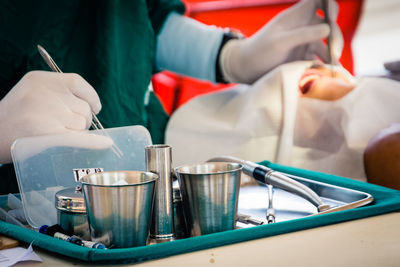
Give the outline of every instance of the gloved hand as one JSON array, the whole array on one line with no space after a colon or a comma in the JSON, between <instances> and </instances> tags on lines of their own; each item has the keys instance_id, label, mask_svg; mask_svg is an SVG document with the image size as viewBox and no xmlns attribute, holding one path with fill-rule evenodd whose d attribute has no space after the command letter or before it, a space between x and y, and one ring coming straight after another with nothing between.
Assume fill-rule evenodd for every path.
<instances>
[{"instance_id":1,"label":"gloved hand","mask_svg":"<svg viewBox=\"0 0 400 267\"><path fill-rule=\"evenodd\" d=\"M343 39L339 28L335 22L337 17L338 9L336 2L332 0L328 0L328 17L333 26L330 30L328 25L324 23L324 19L317 15L316 11L322 7L322 0L304 0L279 14L251 37L246 39L234 39L227 42L221 50L219 61L222 73L225 79L230 82L251 84L268 72L277 66L283 63L299 60L310 60L314 59L318 56L326 63L329 54L327 46L324 44L322 39L328 36L329 32L332 31L333 47L335 54L335 58L339 59L343 46Z\"/></svg>"},{"instance_id":2,"label":"gloved hand","mask_svg":"<svg viewBox=\"0 0 400 267\"><path fill-rule=\"evenodd\" d=\"M0 102L0 163L7 163L11 162L10 148L13 142L18 138L22 137L84 131L90 127L92 118L92 111L97 114L101 108L101 104L98 96L96 92L83 78L76 74L64 74L41 71L33 71L26 74ZM92 134L88 134L86 140L80 139L76 146L85 147L106 148L111 146L112 142L109 138Z\"/></svg>"}]
</instances>

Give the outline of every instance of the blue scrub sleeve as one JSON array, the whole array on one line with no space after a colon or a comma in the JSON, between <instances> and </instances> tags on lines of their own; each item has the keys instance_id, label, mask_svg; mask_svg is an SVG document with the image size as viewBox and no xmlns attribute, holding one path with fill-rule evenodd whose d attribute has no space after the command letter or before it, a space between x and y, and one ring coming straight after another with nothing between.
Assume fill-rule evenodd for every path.
<instances>
[{"instance_id":1,"label":"blue scrub sleeve","mask_svg":"<svg viewBox=\"0 0 400 267\"><path fill-rule=\"evenodd\" d=\"M204 80L208 80L212 82L216 82L216 62L218 53L224 33L223 29L206 25L187 17L172 12L168 17L157 38L156 55L156 66L158 70L169 70L181 74Z\"/></svg>"}]
</instances>

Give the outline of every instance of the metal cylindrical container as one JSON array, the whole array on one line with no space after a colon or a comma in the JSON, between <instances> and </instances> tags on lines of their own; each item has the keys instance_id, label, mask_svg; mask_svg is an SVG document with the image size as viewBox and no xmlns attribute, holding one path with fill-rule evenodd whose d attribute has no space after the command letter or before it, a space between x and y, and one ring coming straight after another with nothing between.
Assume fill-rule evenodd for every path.
<instances>
[{"instance_id":1,"label":"metal cylindrical container","mask_svg":"<svg viewBox=\"0 0 400 267\"><path fill-rule=\"evenodd\" d=\"M169 241L173 239L174 235L173 199L171 166L172 162L172 148L167 145L153 145L145 147L146 165L147 171L153 172L158 174L159 178L156 183L156 189L152 220L150 231L150 237L158 242Z\"/></svg>"},{"instance_id":2,"label":"metal cylindrical container","mask_svg":"<svg viewBox=\"0 0 400 267\"><path fill-rule=\"evenodd\" d=\"M186 222L191 236L197 236L234 229L236 223L238 202L242 166L241 164L224 162L209 162L209 163L190 165L175 168L175 172L178 178L182 196Z\"/></svg>"},{"instance_id":3,"label":"metal cylindrical container","mask_svg":"<svg viewBox=\"0 0 400 267\"><path fill-rule=\"evenodd\" d=\"M158 175L150 172L136 171L112 171L92 174L85 176L80 179L84 194L88 219L92 241L99 242L109 247L125 248L146 245L149 234L152 207L154 196L155 181L158 179Z\"/></svg>"},{"instance_id":4,"label":"metal cylindrical container","mask_svg":"<svg viewBox=\"0 0 400 267\"><path fill-rule=\"evenodd\" d=\"M55 204L57 211L57 220L59 225L66 231L68 235L76 235L84 239L89 240L90 236L89 225L88 225L86 209L83 195L80 187L71 187L58 191L55 195Z\"/></svg>"}]
</instances>

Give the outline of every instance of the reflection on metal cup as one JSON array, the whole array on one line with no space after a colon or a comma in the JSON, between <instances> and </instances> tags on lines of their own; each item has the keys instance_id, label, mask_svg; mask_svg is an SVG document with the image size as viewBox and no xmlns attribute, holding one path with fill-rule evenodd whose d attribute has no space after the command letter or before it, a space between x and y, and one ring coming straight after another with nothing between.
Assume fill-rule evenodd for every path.
<instances>
[{"instance_id":1,"label":"reflection on metal cup","mask_svg":"<svg viewBox=\"0 0 400 267\"><path fill-rule=\"evenodd\" d=\"M192 236L196 236L234 229L237 213L238 200L242 165L236 163L220 162L210 162L208 163L183 166L175 168L175 172L178 178L180 186L187 225L188 230Z\"/></svg>"},{"instance_id":2,"label":"reflection on metal cup","mask_svg":"<svg viewBox=\"0 0 400 267\"><path fill-rule=\"evenodd\" d=\"M146 245L146 241L148 237L154 196L155 182L159 175L150 172L134 171L114 171L91 174L81 178L85 200L92 241L104 243L108 248L110 246L123 248Z\"/></svg>"},{"instance_id":3,"label":"reflection on metal cup","mask_svg":"<svg viewBox=\"0 0 400 267\"><path fill-rule=\"evenodd\" d=\"M90 238L90 233L88 224L85 204L84 197L81 191L81 187L71 187L58 191L55 195L55 204L57 211L57 222L66 232L69 236L75 235L87 240Z\"/></svg>"},{"instance_id":4,"label":"reflection on metal cup","mask_svg":"<svg viewBox=\"0 0 400 267\"><path fill-rule=\"evenodd\" d=\"M185 218L184 213L183 203L179 187L178 181L173 182L173 204L174 218L174 222L175 238L177 239L186 238L190 236L187 230Z\"/></svg>"}]
</instances>

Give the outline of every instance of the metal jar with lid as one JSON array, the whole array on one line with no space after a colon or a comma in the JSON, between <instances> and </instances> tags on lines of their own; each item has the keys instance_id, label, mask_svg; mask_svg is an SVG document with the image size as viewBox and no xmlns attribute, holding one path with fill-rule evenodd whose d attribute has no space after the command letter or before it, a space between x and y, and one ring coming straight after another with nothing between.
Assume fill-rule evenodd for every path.
<instances>
[{"instance_id":1,"label":"metal jar with lid","mask_svg":"<svg viewBox=\"0 0 400 267\"><path fill-rule=\"evenodd\" d=\"M59 225L66 231L68 235L75 235L80 237L86 240L90 240L90 232L87 217L85 204L84 197L82 193L81 187L77 186L78 187L73 187L64 189L59 191L55 194L55 204L57 211L57 220Z\"/></svg>"}]
</instances>

